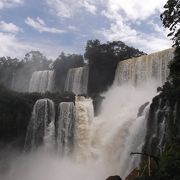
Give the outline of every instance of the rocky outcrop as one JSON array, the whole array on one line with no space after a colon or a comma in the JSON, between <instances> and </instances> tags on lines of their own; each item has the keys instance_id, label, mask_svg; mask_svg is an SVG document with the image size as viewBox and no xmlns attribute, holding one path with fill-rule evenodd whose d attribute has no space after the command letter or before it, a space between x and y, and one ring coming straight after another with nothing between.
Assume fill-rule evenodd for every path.
<instances>
[{"instance_id":1,"label":"rocky outcrop","mask_svg":"<svg viewBox=\"0 0 180 180\"><path fill-rule=\"evenodd\" d=\"M145 144L144 149L145 152L151 155L157 156L158 157L162 155L162 154L165 150L167 146L174 142L174 139L178 138L180 135L180 92L178 91L174 92L162 93L154 98L152 103L150 107L149 118L148 116L147 127L147 131Z\"/></svg>"},{"instance_id":2,"label":"rocky outcrop","mask_svg":"<svg viewBox=\"0 0 180 180\"><path fill-rule=\"evenodd\" d=\"M111 176L106 179L107 180L123 180L119 177L121 176L116 175L115 176Z\"/></svg>"}]
</instances>

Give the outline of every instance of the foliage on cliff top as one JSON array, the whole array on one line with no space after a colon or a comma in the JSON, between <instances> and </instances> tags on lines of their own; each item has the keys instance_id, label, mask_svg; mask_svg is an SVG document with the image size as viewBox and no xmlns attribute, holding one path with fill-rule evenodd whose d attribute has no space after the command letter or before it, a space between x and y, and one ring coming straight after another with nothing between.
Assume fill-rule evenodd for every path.
<instances>
[{"instance_id":1,"label":"foliage on cliff top","mask_svg":"<svg viewBox=\"0 0 180 180\"><path fill-rule=\"evenodd\" d=\"M71 68L75 68L84 66L84 60L82 55L74 54L66 54L62 52L58 57L53 63L53 67L55 71L55 85L56 91L58 91L63 92L64 90L65 82L68 71Z\"/></svg>"},{"instance_id":2,"label":"foliage on cliff top","mask_svg":"<svg viewBox=\"0 0 180 180\"><path fill-rule=\"evenodd\" d=\"M165 10L161 15L161 19L164 26L164 27L169 29L170 31L171 32L167 35L170 36L173 41L173 45L176 49L175 50L175 55L173 60L170 64L169 86L167 83L164 90L173 89L171 88L176 88L180 87L180 0L168 0L166 4L164 6Z\"/></svg>"},{"instance_id":3,"label":"foliage on cliff top","mask_svg":"<svg viewBox=\"0 0 180 180\"><path fill-rule=\"evenodd\" d=\"M174 43L173 46L178 47L176 46L180 46L180 26L179 28L180 22L180 0L168 0L164 6L164 11L160 16L163 24L166 29L167 27L170 31L171 32L167 35L170 36L171 36Z\"/></svg>"},{"instance_id":4,"label":"foliage on cliff top","mask_svg":"<svg viewBox=\"0 0 180 180\"><path fill-rule=\"evenodd\" d=\"M109 86L112 85L114 78L117 65L118 62L129 58L136 57L140 56L145 54L145 53L134 48L126 45L126 44L120 41L116 41L104 43L102 43L97 39L95 40L89 40L87 43L84 57L88 60L89 66L89 73L88 90L90 95L96 95L104 91L106 91Z\"/></svg>"}]
</instances>

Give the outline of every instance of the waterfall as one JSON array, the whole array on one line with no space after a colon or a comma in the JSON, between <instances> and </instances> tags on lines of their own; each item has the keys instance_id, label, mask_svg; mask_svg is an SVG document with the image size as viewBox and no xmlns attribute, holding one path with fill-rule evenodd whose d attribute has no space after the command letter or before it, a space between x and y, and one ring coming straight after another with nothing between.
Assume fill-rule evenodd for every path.
<instances>
[{"instance_id":1,"label":"waterfall","mask_svg":"<svg viewBox=\"0 0 180 180\"><path fill-rule=\"evenodd\" d=\"M35 149L42 144L43 144L48 148L52 148L55 138L55 130L54 126L55 118L55 109L53 101L52 101L49 99L39 99L35 104L33 108L31 119L28 126L27 131L25 143L25 150L34 149Z\"/></svg>"},{"instance_id":2,"label":"waterfall","mask_svg":"<svg viewBox=\"0 0 180 180\"><path fill-rule=\"evenodd\" d=\"M138 85L142 83L142 82L154 80L157 81L158 85L163 85L166 80L169 73L169 69L168 66L169 62L173 59L174 53L173 55L174 49L171 48L166 50L155 53L148 55L144 55L140 57L126 60L119 62L116 72L115 81L118 84L122 84L126 82L133 83L131 84Z\"/></svg>"},{"instance_id":3,"label":"waterfall","mask_svg":"<svg viewBox=\"0 0 180 180\"><path fill-rule=\"evenodd\" d=\"M137 155L130 156L130 152L142 152L142 148L146 142L145 137L149 129L153 129L153 133L155 137L155 143L158 137L158 143L154 144L162 150L164 142L164 135L166 128L164 117L158 122L159 117L161 113L158 109L166 111L169 106L165 103L159 102L155 113L155 120L152 125L147 127L147 123L150 122L150 104L152 99L157 93L156 88L164 82L169 73L167 67L168 63L173 56L173 49L169 49L164 51L145 56L134 58L120 62L117 68L113 86L106 92L102 94L104 98L99 116L94 117L93 104L91 99L80 96L76 96L75 107L73 103L60 103L58 116L56 124L56 141L59 154L68 155L73 151L73 158L71 156L57 160L57 157L46 155L34 160L32 169L23 167L27 172L23 177L36 180L42 179L44 180L51 179L55 180L60 179L65 179L70 180L73 178L83 180L83 179L92 180L106 179L109 176L119 174L123 180L135 168L139 166L141 156ZM54 106L52 101L44 99L37 101L34 107L31 120L28 128L26 140L26 146L35 148L39 143L49 144L53 144L54 140ZM77 94L86 94L87 90L88 68L81 67L69 70L66 81L65 91L71 91ZM160 124L159 128L154 128L159 122ZM32 177L27 175L30 171ZM147 144L146 146L151 148L151 145ZM151 137L147 137L154 141ZM174 109L173 113L176 113ZM19 171L22 172L21 168Z\"/></svg>"},{"instance_id":4,"label":"waterfall","mask_svg":"<svg viewBox=\"0 0 180 180\"><path fill-rule=\"evenodd\" d=\"M118 174L124 179L133 169L138 167L141 157L137 155L132 157L130 154L132 152L141 152L142 146L144 145L146 132L146 124L149 111L149 106L146 106L140 115L138 117L138 112L139 108L143 104L148 101L150 102L152 98L156 93L154 84L150 84L142 85L142 87L135 87L129 84L125 84L120 86L114 86L107 92L103 95L105 98L104 102L103 102L100 115L94 119L92 126L91 152L93 157L99 162L106 165L107 170L109 173L109 175Z\"/></svg>"},{"instance_id":5,"label":"waterfall","mask_svg":"<svg viewBox=\"0 0 180 180\"><path fill-rule=\"evenodd\" d=\"M91 124L93 120L94 115L94 111L92 101L92 99L83 97L84 96L77 96L76 99L76 125L75 129L76 133L76 144L75 144L77 160L79 161L83 160L84 161L89 159L90 157L90 148L91 132Z\"/></svg>"},{"instance_id":6,"label":"waterfall","mask_svg":"<svg viewBox=\"0 0 180 180\"><path fill-rule=\"evenodd\" d=\"M91 143L91 153L96 160L105 164L109 172L109 175L118 174L124 179L133 169L138 167L141 156L137 155L131 156L130 152L142 152L142 148L145 143L146 127L149 111L149 106L145 107L142 113L138 113L139 107L146 102L151 102L152 98L156 95L156 88L165 82L169 72L167 67L169 62L173 56L173 49L169 49L167 50L149 55L122 61L119 63L117 68L113 86L105 93L101 95L106 98L103 102L100 115L93 120L91 131L92 136ZM163 134L165 127L164 123L162 120L158 135L160 135L159 146L163 143Z\"/></svg>"},{"instance_id":7,"label":"waterfall","mask_svg":"<svg viewBox=\"0 0 180 180\"><path fill-rule=\"evenodd\" d=\"M59 113L57 125L57 148L58 152L62 155L70 155L70 153L72 153L74 146L74 134L75 116L75 112L74 103L72 102L63 102L59 104Z\"/></svg>"},{"instance_id":8,"label":"waterfall","mask_svg":"<svg viewBox=\"0 0 180 180\"><path fill-rule=\"evenodd\" d=\"M32 75L29 86L29 92L38 92L45 93L47 91L51 91L53 90L54 82L54 71L46 70L44 71L35 71Z\"/></svg>"},{"instance_id":9,"label":"waterfall","mask_svg":"<svg viewBox=\"0 0 180 180\"><path fill-rule=\"evenodd\" d=\"M86 95L87 93L88 77L89 71L88 67L78 67L80 68L75 68L69 69L66 79L64 91L67 91L75 93L77 95L82 95L82 94Z\"/></svg>"}]
</instances>

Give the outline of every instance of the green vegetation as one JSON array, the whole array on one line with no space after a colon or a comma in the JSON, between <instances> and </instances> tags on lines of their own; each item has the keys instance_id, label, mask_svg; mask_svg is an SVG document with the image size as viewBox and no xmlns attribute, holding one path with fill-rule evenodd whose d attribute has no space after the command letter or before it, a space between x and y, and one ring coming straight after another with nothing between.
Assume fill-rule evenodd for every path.
<instances>
[{"instance_id":1,"label":"green vegetation","mask_svg":"<svg viewBox=\"0 0 180 180\"><path fill-rule=\"evenodd\" d=\"M84 66L84 62L83 57L82 55L72 54L70 54L66 55L66 54L62 52L59 56L54 62L53 64L53 68L55 71L55 91L58 91L62 92L64 91L64 87L67 74L69 69L71 68L75 68Z\"/></svg>"},{"instance_id":2,"label":"green vegetation","mask_svg":"<svg viewBox=\"0 0 180 180\"><path fill-rule=\"evenodd\" d=\"M170 32L167 36L171 36L173 41L173 45L175 48L175 56L173 60L170 65L170 70L169 83L171 84L165 86L165 90L176 88L179 88L180 86L180 29L179 25L180 21L180 1L178 0L168 0L164 7L165 9L165 10L161 15L161 19L163 24L165 28L169 28Z\"/></svg>"},{"instance_id":3,"label":"green vegetation","mask_svg":"<svg viewBox=\"0 0 180 180\"><path fill-rule=\"evenodd\" d=\"M23 59L22 60L16 59L18 58L2 57L0 59L0 82L2 82L7 88L22 92L27 91L29 84L30 79L33 72L39 70L43 70L50 69L50 65L52 62L52 61L47 59L43 54L38 51L32 51L28 53L27 53Z\"/></svg>"},{"instance_id":4,"label":"green vegetation","mask_svg":"<svg viewBox=\"0 0 180 180\"><path fill-rule=\"evenodd\" d=\"M13 75L18 69L22 67L22 61L21 64L18 60L18 59L15 58L13 59L9 57L5 58L7 57L1 57L0 60L0 82L1 82L7 86L5 87L9 87L10 88L12 83Z\"/></svg>"}]
</instances>

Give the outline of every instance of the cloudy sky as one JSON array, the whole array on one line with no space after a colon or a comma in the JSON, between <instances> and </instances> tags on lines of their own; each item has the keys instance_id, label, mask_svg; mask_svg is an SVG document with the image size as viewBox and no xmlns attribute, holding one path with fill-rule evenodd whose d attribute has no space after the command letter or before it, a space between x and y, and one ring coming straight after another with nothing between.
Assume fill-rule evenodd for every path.
<instances>
[{"instance_id":1,"label":"cloudy sky","mask_svg":"<svg viewBox=\"0 0 180 180\"><path fill-rule=\"evenodd\" d=\"M87 40L94 39L99 39L103 42L117 40L122 41L129 45L149 53L168 48L171 46L171 42L166 38L167 30L163 29L159 16L163 9L163 6L167 0L88 0L0 0L0 56L7 56L22 58L27 51L34 50L39 50L45 54L48 58L56 58L62 50L67 53L79 53L83 54Z\"/></svg>"}]
</instances>

